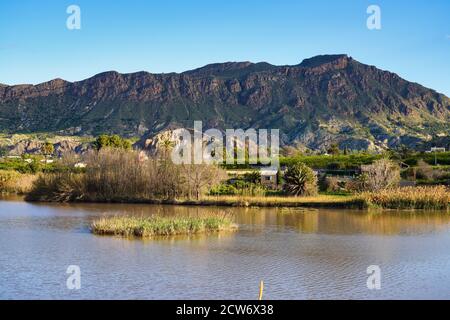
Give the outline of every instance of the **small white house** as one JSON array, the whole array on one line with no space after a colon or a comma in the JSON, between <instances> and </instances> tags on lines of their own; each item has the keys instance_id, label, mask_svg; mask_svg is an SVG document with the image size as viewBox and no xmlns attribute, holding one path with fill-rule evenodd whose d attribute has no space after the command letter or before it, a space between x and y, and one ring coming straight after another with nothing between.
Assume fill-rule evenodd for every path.
<instances>
[{"instance_id":1,"label":"small white house","mask_svg":"<svg viewBox=\"0 0 450 320\"><path fill-rule=\"evenodd\" d=\"M268 187L275 189L278 185L277 176L278 172L278 169L274 168L270 168L266 169L262 169L260 170L261 180L261 184Z\"/></svg>"}]
</instances>

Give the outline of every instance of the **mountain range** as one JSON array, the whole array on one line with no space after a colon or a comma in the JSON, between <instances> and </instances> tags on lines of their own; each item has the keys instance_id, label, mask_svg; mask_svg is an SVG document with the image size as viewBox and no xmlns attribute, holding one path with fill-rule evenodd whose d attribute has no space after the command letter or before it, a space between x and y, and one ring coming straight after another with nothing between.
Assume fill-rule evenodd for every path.
<instances>
[{"instance_id":1,"label":"mountain range","mask_svg":"<svg viewBox=\"0 0 450 320\"><path fill-rule=\"evenodd\" d=\"M96 135L104 133L112 133L124 136L149 138L170 129L181 127L192 128L194 120L202 120L204 129L251 128L280 129L282 145L295 145L300 148L323 149L336 142L341 149L373 150L397 147L403 145L413 148L423 148L436 145L448 147L450 134L450 99L444 95L415 83L404 80L394 73L361 63L346 55L323 55L307 59L297 65L276 66L268 63L234 62L212 64L193 70L180 73L154 74L146 72L123 74L113 71L101 73L85 80L74 82L57 79L36 85L0 85L0 131L7 133L31 133L42 132L67 135Z\"/></svg>"}]
</instances>

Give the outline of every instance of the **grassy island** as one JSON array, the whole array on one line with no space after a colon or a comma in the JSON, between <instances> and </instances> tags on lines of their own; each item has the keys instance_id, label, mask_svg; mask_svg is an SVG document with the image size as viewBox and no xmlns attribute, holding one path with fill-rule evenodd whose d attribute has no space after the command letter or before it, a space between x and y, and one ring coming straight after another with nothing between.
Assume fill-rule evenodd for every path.
<instances>
[{"instance_id":1,"label":"grassy island","mask_svg":"<svg viewBox=\"0 0 450 320\"><path fill-rule=\"evenodd\" d=\"M94 234L103 235L111 235L129 237L136 237L147 238L155 236L189 235L193 234L219 232L220 231L231 231L237 229L237 225L234 224L231 219L225 216L191 217L162 217L158 216L146 217L117 217L103 218L94 221L91 226L91 230Z\"/></svg>"}]
</instances>

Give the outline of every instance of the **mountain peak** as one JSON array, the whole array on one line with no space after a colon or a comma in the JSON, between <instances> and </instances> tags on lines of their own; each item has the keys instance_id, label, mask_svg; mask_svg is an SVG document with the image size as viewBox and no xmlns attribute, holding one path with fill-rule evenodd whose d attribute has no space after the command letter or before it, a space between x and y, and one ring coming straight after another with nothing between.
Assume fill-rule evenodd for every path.
<instances>
[{"instance_id":1,"label":"mountain peak","mask_svg":"<svg viewBox=\"0 0 450 320\"><path fill-rule=\"evenodd\" d=\"M320 55L305 59L299 64L299 66L308 68L312 68L317 67L321 65L328 64L332 63L347 62L352 59L347 55L345 54L334 54L332 55Z\"/></svg>"},{"instance_id":2,"label":"mountain peak","mask_svg":"<svg viewBox=\"0 0 450 320\"><path fill-rule=\"evenodd\" d=\"M93 76L92 78L103 78L116 77L121 75L122 74L114 70L110 70L112 71L107 71L99 73Z\"/></svg>"},{"instance_id":3,"label":"mountain peak","mask_svg":"<svg viewBox=\"0 0 450 320\"><path fill-rule=\"evenodd\" d=\"M194 75L217 75L241 70L253 65L253 63L248 61L242 62L233 62L217 63L209 64L199 68L184 72L185 74Z\"/></svg>"}]
</instances>

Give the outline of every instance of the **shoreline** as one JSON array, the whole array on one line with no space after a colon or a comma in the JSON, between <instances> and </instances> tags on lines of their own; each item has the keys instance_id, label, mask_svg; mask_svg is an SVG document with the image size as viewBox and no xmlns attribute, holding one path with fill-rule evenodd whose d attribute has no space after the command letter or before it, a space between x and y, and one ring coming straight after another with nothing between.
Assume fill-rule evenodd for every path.
<instances>
[{"instance_id":1,"label":"shoreline","mask_svg":"<svg viewBox=\"0 0 450 320\"><path fill-rule=\"evenodd\" d=\"M208 197L197 200L189 199L150 199L128 198L104 199L81 199L70 201L56 201L30 198L26 195L22 197L23 201L33 203L84 203L129 204L150 204L155 205L194 206L227 207L256 208L305 208L328 209L352 209L363 210L373 208L373 209L394 210L417 210L424 211L445 210L450 212L450 202L447 206L439 207L432 206L427 207L417 204L410 204L406 205L396 204L396 206L380 205L374 203L360 195L341 195L337 196L329 195L320 195L312 197L253 197L231 196L221 196L217 197L213 196Z\"/></svg>"},{"instance_id":2,"label":"shoreline","mask_svg":"<svg viewBox=\"0 0 450 320\"><path fill-rule=\"evenodd\" d=\"M446 208L414 208L410 207L392 208L374 205L355 195L341 196L340 201L306 201L306 198L300 198L296 199L288 198L284 198L288 201L279 201L270 202L271 197L267 197L264 201L246 198L242 198L238 201L227 199L203 199L199 200L167 199L123 199L101 200L91 200L89 199L63 202L38 199L27 199L27 194L22 194L2 193L0 199L4 201L21 201L30 203L51 204L122 204L137 205L141 204L196 207L196 206L233 208L231 207L242 208L297 208L351 210L358 210L362 211L370 209L391 211L400 210L414 210L427 212L440 211L446 211L450 213L450 202ZM328 196L322 195L317 198Z\"/></svg>"},{"instance_id":3,"label":"shoreline","mask_svg":"<svg viewBox=\"0 0 450 320\"><path fill-rule=\"evenodd\" d=\"M54 201L30 197L26 195L21 198L26 202L47 203L88 203L133 204L173 205L188 206L206 206L237 207L275 207L308 208L353 209L367 209L369 206L365 200L355 195L340 196L324 195L320 195L312 197L254 197L230 196L210 196L198 200L192 199L151 199L129 198L103 199L80 199L72 201Z\"/></svg>"}]
</instances>

